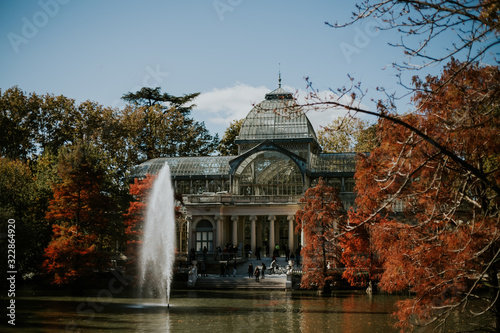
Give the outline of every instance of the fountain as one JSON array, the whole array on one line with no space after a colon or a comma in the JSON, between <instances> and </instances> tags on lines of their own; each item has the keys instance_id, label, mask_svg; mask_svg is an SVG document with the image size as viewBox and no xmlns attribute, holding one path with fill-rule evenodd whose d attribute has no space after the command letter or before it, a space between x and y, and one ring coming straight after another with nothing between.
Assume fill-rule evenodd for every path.
<instances>
[{"instance_id":1,"label":"fountain","mask_svg":"<svg viewBox=\"0 0 500 333\"><path fill-rule=\"evenodd\" d=\"M175 215L174 194L172 186L169 166L166 162L155 180L148 199L145 223L143 230L143 241L140 258L140 290L154 296L158 296L169 308L170 291L173 274L173 266L175 258Z\"/></svg>"}]
</instances>

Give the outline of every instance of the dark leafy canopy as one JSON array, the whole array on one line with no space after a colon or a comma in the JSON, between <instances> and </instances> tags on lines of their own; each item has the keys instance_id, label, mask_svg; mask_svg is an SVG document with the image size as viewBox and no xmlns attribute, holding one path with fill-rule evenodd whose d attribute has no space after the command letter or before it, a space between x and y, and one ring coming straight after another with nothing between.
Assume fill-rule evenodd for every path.
<instances>
[{"instance_id":1,"label":"dark leafy canopy","mask_svg":"<svg viewBox=\"0 0 500 333\"><path fill-rule=\"evenodd\" d=\"M134 121L141 125L135 127L135 138L131 138L135 147L140 151L138 159L150 159L158 157L187 156L208 155L216 149L219 141L218 136L212 137L206 128L203 122L198 122L188 116L195 104L188 105L199 93L176 97L161 92L159 87L154 89L144 87L139 92L126 94L121 98L133 104L132 108L127 111L126 117L132 120L126 122L130 124Z\"/></svg>"},{"instance_id":2,"label":"dark leafy canopy","mask_svg":"<svg viewBox=\"0 0 500 333\"><path fill-rule=\"evenodd\" d=\"M27 95L15 86L7 90L2 94L0 89L0 139L1 137L0 152L1 156L8 157L12 159L26 159L36 152L35 138L37 134L36 121L37 117L31 110L38 109L39 99L35 94Z\"/></svg>"},{"instance_id":3,"label":"dark leafy canopy","mask_svg":"<svg viewBox=\"0 0 500 333\"><path fill-rule=\"evenodd\" d=\"M231 122L229 126L226 130L223 137L219 143L218 150L221 156L234 156L238 154L238 147L235 143L236 138L239 134L241 127L243 123L244 119L236 120Z\"/></svg>"},{"instance_id":4,"label":"dark leafy canopy","mask_svg":"<svg viewBox=\"0 0 500 333\"><path fill-rule=\"evenodd\" d=\"M15 268L26 276L36 272L37 265L42 261L42 256L43 250L50 238L51 230L50 228L39 212L46 208L45 198L41 195L40 184L28 165L18 160L12 160L0 157L0 227L3 234L7 233L7 226L9 219L14 220L13 225L15 225L15 246L16 253ZM3 240L0 244L0 250L7 254L7 246L9 242Z\"/></svg>"},{"instance_id":5,"label":"dark leafy canopy","mask_svg":"<svg viewBox=\"0 0 500 333\"><path fill-rule=\"evenodd\" d=\"M159 87L154 88L144 87L136 92L130 92L123 95L122 99L137 106L143 106L150 107L154 105L162 105L164 109L175 108L181 113L186 115L191 112L194 105L190 105L186 106L186 104L190 103L201 93L195 93L182 96L179 97L171 95L167 93L161 93L161 88Z\"/></svg>"}]
</instances>

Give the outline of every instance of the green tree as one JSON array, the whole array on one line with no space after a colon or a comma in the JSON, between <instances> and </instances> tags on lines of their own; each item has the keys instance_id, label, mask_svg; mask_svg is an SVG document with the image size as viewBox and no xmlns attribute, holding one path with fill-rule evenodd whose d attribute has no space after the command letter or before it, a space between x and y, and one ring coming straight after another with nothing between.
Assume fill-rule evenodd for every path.
<instances>
[{"instance_id":1,"label":"green tree","mask_svg":"<svg viewBox=\"0 0 500 333\"><path fill-rule=\"evenodd\" d=\"M229 126L226 130L221 140L217 149L221 156L234 156L238 154L238 147L235 143L236 138L239 134L244 118L239 120L235 120L231 122Z\"/></svg>"},{"instance_id":2,"label":"green tree","mask_svg":"<svg viewBox=\"0 0 500 333\"><path fill-rule=\"evenodd\" d=\"M41 100L34 94L27 95L16 86L15 86L3 92L0 89L0 137L2 138L0 146L0 152L1 156L13 159L21 159L25 160L35 153L37 149L35 136L37 131L36 122L36 116L32 110L37 109Z\"/></svg>"},{"instance_id":3,"label":"green tree","mask_svg":"<svg viewBox=\"0 0 500 333\"><path fill-rule=\"evenodd\" d=\"M78 111L74 100L61 95L57 96L47 94L43 96L38 96L39 103L36 108L32 109L34 120L34 125L38 128L35 133L36 139L36 143L40 151L40 155L46 152L55 155L58 153L60 147L74 142L75 134L82 124L81 115Z\"/></svg>"},{"instance_id":4,"label":"green tree","mask_svg":"<svg viewBox=\"0 0 500 333\"><path fill-rule=\"evenodd\" d=\"M182 96L174 96L167 93L161 93L161 88L159 87L154 88L144 87L136 92L130 92L123 95L122 99L136 106L142 106L151 107L155 105L161 105L164 110L175 108L181 113L187 115L192 111L195 104L185 105L192 102L200 93L195 93Z\"/></svg>"},{"instance_id":5,"label":"green tree","mask_svg":"<svg viewBox=\"0 0 500 333\"><path fill-rule=\"evenodd\" d=\"M347 117L340 117L342 118L337 118L330 123L324 126L321 126L318 132L318 140L323 149L324 152L329 153L362 152L368 152L372 147L375 141L368 121L363 120L359 118Z\"/></svg>"},{"instance_id":6,"label":"green tree","mask_svg":"<svg viewBox=\"0 0 500 333\"><path fill-rule=\"evenodd\" d=\"M5 158L0 158L0 226L2 229L2 233L6 233L8 220L11 219L15 220L16 262L16 269L23 273L23 279L31 274L35 274L39 271L43 250L50 240L51 229L44 219L45 212L47 205L47 193L45 193L42 182L39 181L39 173L31 170L27 162ZM5 250L6 243L2 242L1 247Z\"/></svg>"},{"instance_id":7,"label":"green tree","mask_svg":"<svg viewBox=\"0 0 500 333\"><path fill-rule=\"evenodd\" d=\"M140 159L150 159L158 157L175 156L185 156L208 155L216 149L219 140L217 135L213 138L206 128L203 122L198 122L188 116L195 104L188 105L199 93L190 94L180 97L172 96L166 93L161 94L159 87L155 88L143 88L138 92L125 94L122 98L132 104L133 109L127 111L125 123L131 128L131 118L140 122L141 126L134 128L138 131L129 133L134 137L133 144L141 153Z\"/></svg>"}]
</instances>

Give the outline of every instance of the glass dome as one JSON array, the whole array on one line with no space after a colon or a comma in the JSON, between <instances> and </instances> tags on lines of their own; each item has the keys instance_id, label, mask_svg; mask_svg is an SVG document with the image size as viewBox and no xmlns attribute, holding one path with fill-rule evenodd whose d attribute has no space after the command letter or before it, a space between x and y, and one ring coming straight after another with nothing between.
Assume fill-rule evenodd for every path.
<instances>
[{"instance_id":1,"label":"glass dome","mask_svg":"<svg viewBox=\"0 0 500 333\"><path fill-rule=\"evenodd\" d=\"M261 151L250 156L243 161L236 169L234 175L234 183L235 189L234 194L245 195L300 195L303 191L303 176L297 164L287 156L277 151Z\"/></svg>"},{"instance_id":2,"label":"glass dome","mask_svg":"<svg viewBox=\"0 0 500 333\"><path fill-rule=\"evenodd\" d=\"M260 103L253 108L243 122L237 141L246 140L263 140L282 139L305 138L312 138L317 141L316 135L312 125L302 109L290 93L281 88L279 88L266 95L265 100Z\"/></svg>"}]
</instances>

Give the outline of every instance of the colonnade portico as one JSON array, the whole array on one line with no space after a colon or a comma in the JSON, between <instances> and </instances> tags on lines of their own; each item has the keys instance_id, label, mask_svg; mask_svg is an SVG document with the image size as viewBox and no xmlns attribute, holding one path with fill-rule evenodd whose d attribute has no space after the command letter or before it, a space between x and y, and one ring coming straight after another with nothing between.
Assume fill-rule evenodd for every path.
<instances>
[{"instance_id":1,"label":"colonnade portico","mask_svg":"<svg viewBox=\"0 0 500 333\"><path fill-rule=\"evenodd\" d=\"M199 253L206 245L208 253L215 253L217 247L223 248L229 244L243 249L248 245L254 256L257 247L261 247L261 255L271 255L276 244L279 244L282 250L284 245L293 252L300 243L301 237L294 232L296 223L294 215L205 215L189 215L188 222L189 245ZM211 229L206 226L211 225Z\"/></svg>"}]
</instances>

